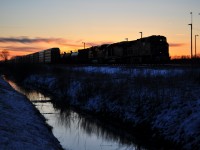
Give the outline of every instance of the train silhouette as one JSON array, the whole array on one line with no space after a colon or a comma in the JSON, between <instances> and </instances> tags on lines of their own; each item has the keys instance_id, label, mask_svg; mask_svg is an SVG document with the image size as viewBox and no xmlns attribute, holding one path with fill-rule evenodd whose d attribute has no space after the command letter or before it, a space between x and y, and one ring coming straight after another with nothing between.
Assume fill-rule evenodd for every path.
<instances>
[{"instance_id":1,"label":"train silhouette","mask_svg":"<svg viewBox=\"0 0 200 150\"><path fill-rule=\"evenodd\" d=\"M154 35L148 37L142 38L132 41L126 41L110 44L105 44L84 49L80 49L76 52L65 53L61 54L59 48L52 48L31 54L14 58L9 61L19 63L55 63L78 64L116 64L120 63L123 64L146 63L166 63L170 61L169 52L169 45L165 36Z\"/></svg>"}]
</instances>

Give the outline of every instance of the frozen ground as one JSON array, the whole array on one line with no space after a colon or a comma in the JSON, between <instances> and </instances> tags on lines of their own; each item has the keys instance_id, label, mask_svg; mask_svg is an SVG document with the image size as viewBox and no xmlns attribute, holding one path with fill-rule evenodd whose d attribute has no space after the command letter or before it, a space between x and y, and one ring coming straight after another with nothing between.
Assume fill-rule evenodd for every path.
<instances>
[{"instance_id":1,"label":"frozen ground","mask_svg":"<svg viewBox=\"0 0 200 150\"><path fill-rule=\"evenodd\" d=\"M134 67L136 68L131 67L121 66L122 67L116 66L98 66L100 67L92 66L86 66L82 67L75 67L72 69L77 70L88 72L91 73L98 73L113 74L111 75L118 74L131 74L129 73L137 74L146 73L144 74L149 75L149 73L158 75L161 74L163 75L173 71L173 73L177 74L178 73L182 73L183 71L184 70L180 68L178 69L170 69L162 68L164 69L158 68L157 69L152 67L153 68L147 68L147 66L141 67Z\"/></svg>"},{"instance_id":2,"label":"frozen ground","mask_svg":"<svg viewBox=\"0 0 200 150\"><path fill-rule=\"evenodd\" d=\"M188 70L180 69L137 69L125 69L109 67L100 68L96 67L86 67L84 68L77 68L75 69L83 70L89 73L106 73L110 75L123 74L128 74L130 79L131 84L125 82L127 85L123 88L124 84L120 81L114 82L105 86L106 82L102 82L98 85L92 83L89 76L88 80L82 81L77 79L72 81L70 80L64 85L64 80L58 80L56 76L52 75L33 75L25 80L25 85L28 85L29 87L46 89L58 97L62 97L67 96L70 104L80 107L82 109L95 113L109 113L112 117L116 116L123 121L130 121L137 125L146 122L150 124L152 129L158 130L160 135L166 139L182 145L183 148L189 150L196 150L200 149L200 88L199 77L190 73L191 75L188 79ZM105 88L102 93L101 88ZM62 89L61 91L60 85L62 85ZM121 89L124 90L122 94ZM192 72L193 73L200 73L198 72ZM153 82L149 81L150 78ZM104 93L108 91L108 94Z\"/></svg>"},{"instance_id":3,"label":"frozen ground","mask_svg":"<svg viewBox=\"0 0 200 150\"><path fill-rule=\"evenodd\" d=\"M60 143L58 141L53 135L50 127L47 126L44 119L35 108L30 101L27 100L26 97L20 94L15 91L0 77L0 149L3 150L57 150L61 149Z\"/></svg>"}]
</instances>

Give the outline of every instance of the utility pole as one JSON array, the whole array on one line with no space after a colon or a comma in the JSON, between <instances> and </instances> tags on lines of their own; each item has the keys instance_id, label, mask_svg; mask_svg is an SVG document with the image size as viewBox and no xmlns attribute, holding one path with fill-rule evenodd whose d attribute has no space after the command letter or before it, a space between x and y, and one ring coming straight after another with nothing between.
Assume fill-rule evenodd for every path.
<instances>
[{"instance_id":1,"label":"utility pole","mask_svg":"<svg viewBox=\"0 0 200 150\"><path fill-rule=\"evenodd\" d=\"M84 44L84 50L85 48L85 42L81 42Z\"/></svg>"},{"instance_id":2,"label":"utility pole","mask_svg":"<svg viewBox=\"0 0 200 150\"><path fill-rule=\"evenodd\" d=\"M142 36L142 32L138 32L141 34L141 39L143 35Z\"/></svg>"},{"instance_id":3,"label":"utility pole","mask_svg":"<svg viewBox=\"0 0 200 150\"><path fill-rule=\"evenodd\" d=\"M200 35L195 35L195 58L197 58L196 53L196 37Z\"/></svg>"},{"instance_id":4,"label":"utility pole","mask_svg":"<svg viewBox=\"0 0 200 150\"><path fill-rule=\"evenodd\" d=\"M190 12L191 16L191 24L187 24L191 26L191 60L193 56L193 52L192 47L193 49L192 45L193 41L192 43L192 28L193 30L192 25L192 12Z\"/></svg>"}]
</instances>

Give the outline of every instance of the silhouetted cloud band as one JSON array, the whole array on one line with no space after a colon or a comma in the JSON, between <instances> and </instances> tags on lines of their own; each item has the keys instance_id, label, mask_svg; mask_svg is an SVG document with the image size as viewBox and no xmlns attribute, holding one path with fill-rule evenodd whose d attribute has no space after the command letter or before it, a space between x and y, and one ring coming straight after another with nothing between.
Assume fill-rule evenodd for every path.
<instances>
[{"instance_id":1,"label":"silhouetted cloud band","mask_svg":"<svg viewBox=\"0 0 200 150\"><path fill-rule=\"evenodd\" d=\"M37 43L41 42L48 43L56 42L60 43L65 41L64 39L58 38L36 38L20 37L9 37L11 38L4 37L0 37L0 42L3 43L7 43L11 42L18 43Z\"/></svg>"},{"instance_id":2,"label":"silhouetted cloud band","mask_svg":"<svg viewBox=\"0 0 200 150\"><path fill-rule=\"evenodd\" d=\"M83 40L73 41L68 39L58 38L40 38L42 37L35 38L23 37L25 36L21 37L0 37L0 43L19 43L26 44L43 43L52 43L64 46L78 47L82 46L82 42L81 41ZM113 42L109 41L100 41L98 42L90 42L86 43L87 46L91 46L100 45L106 43L108 44Z\"/></svg>"},{"instance_id":3,"label":"silhouetted cloud band","mask_svg":"<svg viewBox=\"0 0 200 150\"><path fill-rule=\"evenodd\" d=\"M172 47L181 47L187 45L184 43L169 43L169 46Z\"/></svg>"},{"instance_id":4,"label":"silhouetted cloud band","mask_svg":"<svg viewBox=\"0 0 200 150\"><path fill-rule=\"evenodd\" d=\"M0 46L0 49L2 49L10 51L18 51L29 52L33 52L38 51L44 49L43 47L36 47L38 48L34 47L29 47L23 46L25 47L11 46Z\"/></svg>"}]
</instances>

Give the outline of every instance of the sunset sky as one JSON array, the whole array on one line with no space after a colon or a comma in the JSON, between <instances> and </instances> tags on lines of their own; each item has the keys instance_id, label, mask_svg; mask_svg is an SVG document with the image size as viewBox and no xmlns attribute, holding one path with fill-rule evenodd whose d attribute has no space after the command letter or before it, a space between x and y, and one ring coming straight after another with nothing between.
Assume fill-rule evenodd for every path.
<instances>
[{"instance_id":1,"label":"sunset sky","mask_svg":"<svg viewBox=\"0 0 200 150\"><path fill-rule=\"evenodd\" d=\"M119 0L40 0L0 0L0 50L9 50L11 56L22 55L54 47L58 47L63 51L75 51L80 48L83 48L83 42L85 42L87 47L108 43L124 41L126 37L129 40L135 40L141 37L139 32L143 32L143 37L154 35L161 35L166 36L170 46L169 51L171 56L190 55L190 30L191 16L190 12L193 12L193 52L194 50L194 37L196 34L200 34L200 0ZM200 35L197 39L197 53L200 53Z\"/></svg>"}]
</instances>

